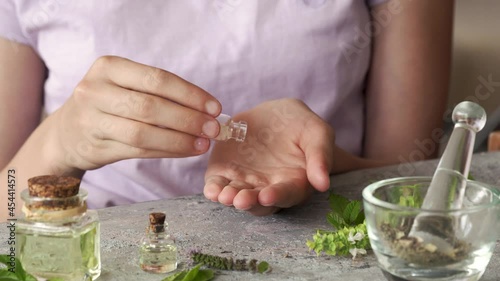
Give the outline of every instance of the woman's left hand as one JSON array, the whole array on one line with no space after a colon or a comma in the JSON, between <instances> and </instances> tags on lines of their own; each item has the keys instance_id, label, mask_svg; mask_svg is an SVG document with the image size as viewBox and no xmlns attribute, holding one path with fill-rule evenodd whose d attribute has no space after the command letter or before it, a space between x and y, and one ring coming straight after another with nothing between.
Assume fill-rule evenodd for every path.
<instances>
[{"instance_id":1,"label":"woman's left hand","mask_svg":"<svg viewBox=\"0 0 500 281\"><path fill-rule=\"evenodd\" d=\"M335 135L334 130L301 101L293 99L281 99L263 103L250 110L232 117L236 121L245 121L249 124L245 142L239 143L233 140L216 143L212 152L205 177L204 195L209 199L257 215L267 215L275 212L282 208L290 207L301 203L307 199L313 190L326 191L329 187L329 174L332 168Z\"/></svg>"}]
</instances>

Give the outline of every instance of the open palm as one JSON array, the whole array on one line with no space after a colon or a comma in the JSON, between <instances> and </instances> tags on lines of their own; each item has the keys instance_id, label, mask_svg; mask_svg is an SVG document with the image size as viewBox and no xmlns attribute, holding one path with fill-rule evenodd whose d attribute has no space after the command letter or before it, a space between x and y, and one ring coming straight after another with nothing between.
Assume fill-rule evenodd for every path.
<instances>
[{"instance_id":1,"label":"open palm","mask_svg":"<svg viewBox=\"0 0 500 281\"><path fill-rule=\"evenodd\" d=\"M248 124L248 130L246 139L242 144L232 141L216 143L211 155L205 177L204 194L208 199L249 212L255 215L265 215L273 213L281 208L286 208L299 204L307 199L313 188L322 191L328 190L329 184L329 175L333 156L334 136L333 129L307 107L303 102L292 99L282 99L264 103L250 110L234 116L234 120L245 120Z\"/></svg>"}]
</instances>

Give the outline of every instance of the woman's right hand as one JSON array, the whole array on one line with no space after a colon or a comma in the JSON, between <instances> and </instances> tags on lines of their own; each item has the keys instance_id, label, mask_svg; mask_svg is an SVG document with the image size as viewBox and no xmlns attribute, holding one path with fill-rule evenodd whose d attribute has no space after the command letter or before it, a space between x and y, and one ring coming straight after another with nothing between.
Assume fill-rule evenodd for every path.
<instances>
[{"instance_id":1,"label":"woman's right hand","mask_svg":"<svg viewBox=\"0 0 500 281\"><path fill-rule=\"evenodd\" d=\"M220 113L221 105L215 98L202 89L167 71L137 63L120 57L105 56L97 59L65 104L44 121L47 131L50 135L45 154L58 164L56 174L68 173L73 174L97 168L120 160L134 158L164 158L193 156L205 153L210 145L209 138L217 137L220 127L214 117Z\"/></svg>"}]
</instances>

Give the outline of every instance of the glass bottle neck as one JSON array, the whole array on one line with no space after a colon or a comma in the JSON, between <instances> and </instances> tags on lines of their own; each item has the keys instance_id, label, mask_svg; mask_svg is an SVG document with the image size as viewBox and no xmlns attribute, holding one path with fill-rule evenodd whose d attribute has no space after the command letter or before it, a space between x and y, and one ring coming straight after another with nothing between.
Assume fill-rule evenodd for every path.
<instances>
[{"instance_id":1,"label":"glass bottle neck","mask_svg":"<svg viewBox=\"0 0 500 281\"><path fill-rule=\"evenodd\" d=\"M149 229L149 233L165 233L166 227L164 224L157 224L153 225L150 225L148 231Z\"/></svg>"},{"instance_id":2,"label":"glass bottle neck","mask_svg":"<svg viewBox=\"0 0 500 281\"><path fill-rule=\"evenodd\" d=\"M234 139L239 142L241 142L245 139L247 128L247 123L242 121L238 122L231 121L228 126L229 130L228 135L228 139Z\"/></svg>"},{"instance_id":3,"label":"glass bottle neck","mask_svg":"<svg viewBox=\"0 0 500 281\"><path fill-rule=\"evenodd\" d=\"M220 125L220 132L216 139L217 140L225 141L231 139L241 142L245 139L247 131L247 123L243 121L236 122L232 120L230 116L225 114L221 114L216 118Z\"/></svg>"},{"instance_id":4,"label":"glass bottle neck","mask_svg":"<svg viewBox=\"0 0 500 281\"><path fill-rule=\"evenodd\" d=\"M86 202L87 194L85 190L81 189L77 195L63 198L50 198L29 196L29 190L25 190L20 193L24 203L22 210L27 220L51 222L64 222L75 221L86 214L87 208Z\"/></svg>"}]
</instances>

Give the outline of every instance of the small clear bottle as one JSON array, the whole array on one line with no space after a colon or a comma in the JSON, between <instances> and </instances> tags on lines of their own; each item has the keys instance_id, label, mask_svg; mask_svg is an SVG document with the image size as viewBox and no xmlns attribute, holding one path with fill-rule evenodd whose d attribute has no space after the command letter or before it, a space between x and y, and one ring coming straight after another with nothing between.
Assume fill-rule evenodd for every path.
<instances>
[{"instance_id":1,"label":"small clear bottle","mask_svg":"<svg viewBox=\"0 0 500 281\"><path fill-rule=\"evenodd\" d=\"M144 237L142 238L140 246L140 256L139 263L142 270L153 273L165 273L173 271L177 269L177 248L174 240L166 231L168 225L165 221L165 213L151 213L149 216L149 226Z\"/></svg>"},{"instance_id":2,"label":"small clear bottle","mask_svg":"<svg viewBox=\"0 0 500 281\"><path fill-rule=\"evenodd\" d=\"M96 210L88 210L86 205L87 191L79 188L80 180L72 177L59 177L50 175L31 178L28 181L28 189L22 192L21 196L24 201L23 211L26 216L16 222L16 254L26 271L36 276L48 279L57 278L68 281L95 280L101 274L100 245L100 224Z\"/></svg>"},{"instance_id":3,"label":"small clear bottle","mask_svg":"<svg viewBox=\"0 0 500 281\"><path fill-rule=\"evenodd\" d=\"M220 114L216 119L220 125L220 130L219 135L214 139L220 141L226 141L230 139L234 139L238 142L243 142L245 139L247 131L247 122L243 121L236 122L232 120L231 116L224 114Z\"/></svg>"}]
</instances>

